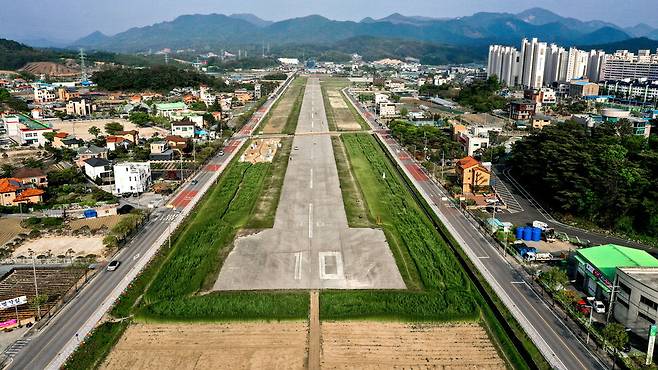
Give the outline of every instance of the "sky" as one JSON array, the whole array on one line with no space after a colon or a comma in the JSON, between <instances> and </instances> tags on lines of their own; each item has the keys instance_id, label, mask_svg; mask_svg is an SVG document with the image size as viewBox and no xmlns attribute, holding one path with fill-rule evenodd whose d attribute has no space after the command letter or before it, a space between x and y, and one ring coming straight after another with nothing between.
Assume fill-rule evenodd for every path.
<instances>
[{"instance_id":1,"label":"sky","mask_svg":"<svg viewBox=\"0 0 658 370\"><path fill-rule=\"evenodd\" d=\"M561 15L586 20L596 19L610 22L623 26L630 26L640 23L645 23L658 28L658 0L492 0L273 0L112 0L108 1L58 0L0 0L0 37L18 39L43 39L65 41L72 41L98 30L109 35L124 31L132 27L143 26L172 19L182 14L237 13L251 13L268 20L279 20L313 14L318 14L332 19L357 21L365 17L381 18L396 12L406 15L417 15L440 18L464 16L483 11L516 13L532 7L542 7Z\"/></svg>"}]
</instances>

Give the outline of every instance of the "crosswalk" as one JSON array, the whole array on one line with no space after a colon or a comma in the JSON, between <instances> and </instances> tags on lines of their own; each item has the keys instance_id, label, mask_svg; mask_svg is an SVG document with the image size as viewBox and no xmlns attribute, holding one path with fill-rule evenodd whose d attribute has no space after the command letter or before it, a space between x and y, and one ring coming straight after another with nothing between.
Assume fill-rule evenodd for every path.
<instances>
[{"instance_id":1,"label":"crosswalk","mask_svg":"<svg viewBox=\"0 0 658 370\"><path fill-rule=\"evenodd\" d=\"M27 338L25 339L20 339L15 342L5 350L3 354L7 357L9 358L13 358L14 357L30 342L31 338Z\"/></svg>"},{"instance_id":2,"label":"crosswalk","mask_svg":"<svg viewBox=\"0 0 658 370\"><path fill-rule=\"evenodd\" d=\"M514 196L504 182L502 181L494 174L495 181L494 186L496 193L507 207L507 211L511 214L522 212L525 211L518 202Z\"/></svg>"},{"instance_id":3,"label":"crosswalk","mask_svg":"<svg viewBox=\"0 0 658 370\"><path fill-rule=\"evenodd\" d=\"M172 213L168 214L160 214L154 217L153 218L154 221L163 221L170 222L174 221L177 215L175 213Z\"/></svg>"}]
</instances>

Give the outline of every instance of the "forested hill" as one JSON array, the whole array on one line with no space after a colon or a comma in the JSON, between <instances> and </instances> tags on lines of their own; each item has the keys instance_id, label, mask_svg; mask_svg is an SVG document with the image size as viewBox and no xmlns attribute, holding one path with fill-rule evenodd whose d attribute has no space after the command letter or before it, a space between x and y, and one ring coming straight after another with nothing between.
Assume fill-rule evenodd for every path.
<instances>
[{"instance_id":1,"label":"forested hill","mask_svg":"<svg viewBox=\"0 0 658 370\"><path fill-rule=\"evenodd\" d=\"M591 133L581 125L571 121L549 126L514 145L510 162L515 175L535 197L562 215L597 224L598 226L632 235L643 235L658 239L658 141L658 136L652 136L648 139L633 135L630 122L622 119L618 125L605 124L593 129Z\"/></svg>"}]
</instances>

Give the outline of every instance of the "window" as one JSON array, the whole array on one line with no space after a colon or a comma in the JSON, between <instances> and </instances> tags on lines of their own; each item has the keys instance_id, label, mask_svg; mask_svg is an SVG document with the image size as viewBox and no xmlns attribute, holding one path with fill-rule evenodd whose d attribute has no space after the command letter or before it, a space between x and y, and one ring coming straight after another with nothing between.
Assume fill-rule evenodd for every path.
<instances>
[{"instance_id":1,"label":"window","mask_svg":"<svg viewBox=\"0 0 658 370\"><path fill-rule=\"evenodd\" d=\"M621 282L619 284L620 289L625 293L630 296L631 294L631 290L628 286Z\"/></svg>"},{"instance_id":2,"label":"window","mask_svg":"<svg viewBox=\"0 0 658 370\"><path fill-rule=\"evenodd\" d=\"M658 309L658 303L655 302L650 299L645 297L646 296L641 296L640 301L641 303L646 305L650 307L651 309L656 310Z\"/></svg>"},{"instance_id":3,"label":"window","mask_svg":"<svg viewBox=\"0 0 658 370\"><path fill-rule=\"evenodd\" d=\"M655 324L656 322L654 318L652 318L645 314L640 312L637 316L649 322L650 323Z\"/></svg>"}]
</instances>

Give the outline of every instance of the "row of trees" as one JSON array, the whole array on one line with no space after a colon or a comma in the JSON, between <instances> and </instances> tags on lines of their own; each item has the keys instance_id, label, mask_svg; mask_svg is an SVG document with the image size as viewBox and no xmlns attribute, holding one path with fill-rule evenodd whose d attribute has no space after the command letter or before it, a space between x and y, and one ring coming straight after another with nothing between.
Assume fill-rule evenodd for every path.
<instances>
[{"instance_id":1,"label":"row of trees","mask_svg":"<svg viewBox=\"0 0 658 370\"><path fill-rule=\"evenodd\" d=\"M231 88L221 79L202 74L196 71L183 69L173 66L164 66L160 65L141 69L131 68L114 68L93 73L92 79L101 89L109 91L142 91L146 90L159 91L169 91L175 88L181 87L196 86L203 84L207 85L219 91L227 91Z\"/></svg>"},{"instance_id":2,"label":"row of trees","mask_svg":"<svg viewBox=\"0 0 658 370\"><path fill-rule=\"evenodd\" d=\"M592 222L602 227L630 234L641 234L653 237L658 237L658 185L658 136L652 136L648 139L635 135L628 119L615 124L605 123L590 130L575 122L569 121L546 127L514 145L509 162L516 176L534 196L559 213Z\"/></svg>"},{"instance_id":3,"label":"row of trees","mask_svg":"<svg viewBox=\"0 0 658 370\"><path fill-rule=\"evenodd\" d=\"M453 158L459 156L461 152L460 144L450 138L448 134L438 127L429 125L417 126L405 121L397 120L390 123L389 127L393 136L400 140L401 144L405 146L415 146L416 151L423 151L427 146L427 153L431 160L437 162L441 159L442 155L445 154L445 158Z\"/></svg>"},{"instance_id":4,"label":"row of trees","mask_svg":"<svg viewBox=\"0 0 658 370\"><path fill-rule=\"evenodd\" d=\"M502 86L498 79L494 75L486 80L475 80L470 84L466 85L460 90L458 95L455 100L463 106L471 107L476 112L490 112L496 109L503 109L507 103L507 100L499 95L498 92Z\"/></svg>"}]
</instances>

